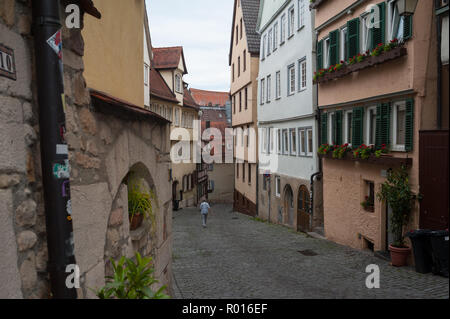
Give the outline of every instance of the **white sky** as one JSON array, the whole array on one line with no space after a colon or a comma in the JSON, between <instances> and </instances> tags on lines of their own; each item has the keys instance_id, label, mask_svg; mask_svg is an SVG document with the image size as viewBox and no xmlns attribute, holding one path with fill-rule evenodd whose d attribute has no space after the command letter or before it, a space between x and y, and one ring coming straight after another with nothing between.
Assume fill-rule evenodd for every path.
<instances>
[{"instance_id":1,"label":"white sky","mask_svg":"<svg viewBox=\"0 0 450 319\"><path fill-rule=\"evenodd\" d=\"M230 70L228 64L228 59L233 8L234 0L146 0L151 35L153 47L183 46L188 73L183 79L193 88L228 92L230 88Z\"/></svg>"}]
</instances>

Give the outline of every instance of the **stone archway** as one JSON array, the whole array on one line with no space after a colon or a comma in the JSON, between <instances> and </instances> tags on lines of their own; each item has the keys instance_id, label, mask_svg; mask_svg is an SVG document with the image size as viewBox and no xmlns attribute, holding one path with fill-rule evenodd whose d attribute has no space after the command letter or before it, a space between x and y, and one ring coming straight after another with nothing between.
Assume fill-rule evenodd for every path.
<instances>
[{"instance_id":1,"label":"stone archway","mask_svg":"<svg viewBox=\"0 0 450 319\"><path fill-rule=\"evenodd\" d=\"M286 185L284 192L284 223L293 226L294 222L294 195L292 189L290 185Z\"/></svg>"},{"instance_id":2,"label":"stone archway","mask_svg":"<svg viewBox=\"0 0 450 319\"><path fill-rule=\"evenodd\" d=\"M159 206L154 181L147 167L143 163L139 163L132 166L128 173L124 177L113 202L106 235L104 259L105 263L105 273L108 277L112 275L112 269L110 259L118 260L123 256L131 259L137 251L143 256L156 258L156 231L158 227L156 223L156 217L159 213ZM144 221L142 225L137 230L130 231L128 208L128 193L131 185L139 184L143 192L152 192L155 196L154 204L152 213L153 218Z\"/></svg>"}]
</instances>

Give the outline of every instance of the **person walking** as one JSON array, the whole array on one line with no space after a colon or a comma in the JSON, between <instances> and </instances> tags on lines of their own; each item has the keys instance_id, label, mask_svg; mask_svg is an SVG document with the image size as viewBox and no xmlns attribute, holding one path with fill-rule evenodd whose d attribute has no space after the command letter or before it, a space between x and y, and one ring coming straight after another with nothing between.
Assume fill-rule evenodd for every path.
<instances>
[{"instance_id":1,"label":"person walking","mask_svg":"<svg viewBox=\"0 0 450 319\"><path fill-rule=\"evenodd\" d=\"M203 228L206 228L207 219L209 212L210 208L211 208L207 201L205 199L200 205L200 209L202 217L202 224Z\"/></svg>"}]
</instances>

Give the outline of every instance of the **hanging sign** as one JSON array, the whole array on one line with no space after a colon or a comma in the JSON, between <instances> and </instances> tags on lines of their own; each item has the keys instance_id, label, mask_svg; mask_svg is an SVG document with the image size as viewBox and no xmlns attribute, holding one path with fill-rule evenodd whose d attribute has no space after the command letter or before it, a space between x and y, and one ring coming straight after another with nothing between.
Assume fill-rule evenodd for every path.
<instances>
[{"instance_id":1,"label":"hanging sign","mask_svg":"<svg viewBox=\"0 0 450 319\"><path fill-rule=\"evenodd\" d=\"M0 76L6 77L13 80L17 80L16 73L15 60L14 55L14 51L0 43Z\"/></svg>"}]
</instances>

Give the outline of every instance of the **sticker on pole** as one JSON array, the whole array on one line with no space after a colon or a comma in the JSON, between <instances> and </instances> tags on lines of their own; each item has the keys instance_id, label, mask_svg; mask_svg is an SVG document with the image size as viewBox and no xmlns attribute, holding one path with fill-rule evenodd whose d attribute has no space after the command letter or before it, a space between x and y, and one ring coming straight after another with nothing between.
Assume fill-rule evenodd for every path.
<instances>
[{"instance_id":1,"label":"sticker on pole","mask_svg":"<svg viewBox=\"0 0 450 319\"><path fill-rule=\"evenodd\" d=\"M61 34L61 30L60 30L54 34L54 35L47 40L48 45L52 48L57 55L58 55L59 59L62 59L62 45Z\"/></svg>"}]
</instances>

